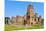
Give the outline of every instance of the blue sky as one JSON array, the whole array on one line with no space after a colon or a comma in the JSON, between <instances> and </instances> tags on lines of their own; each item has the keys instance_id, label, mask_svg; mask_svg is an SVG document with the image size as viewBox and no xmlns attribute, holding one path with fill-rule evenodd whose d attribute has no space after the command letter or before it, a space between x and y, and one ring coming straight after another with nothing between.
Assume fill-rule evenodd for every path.
<instances>
[{"instance_id":1,"label":"blue sky","mask_svg":"<svg viewBox=\"0 0 46 31\"><path fill-rule=\"evenodd\" d=\"M26 1L21 2L21 1L9 1L9 0L7 0L5 1L5 16L9 17L10 16L22 15L22 16L26 14L27 11L27 7L29 4L32 4L34 6L34 8L37 8L38 11L38 15L42 15L42 18L44 16L44 3L40 3L40 2L26 2ZM34 9L34 14L36 12L36 9ZM33 3L33 4L32 3Z\"/></svg>"}]
</instances>

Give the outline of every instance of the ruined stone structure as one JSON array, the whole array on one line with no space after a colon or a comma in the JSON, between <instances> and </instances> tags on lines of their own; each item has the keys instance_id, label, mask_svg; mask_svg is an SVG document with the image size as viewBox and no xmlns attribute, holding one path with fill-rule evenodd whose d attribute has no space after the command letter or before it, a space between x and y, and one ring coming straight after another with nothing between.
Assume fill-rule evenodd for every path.
<instances>
[{"instance_id":1,"label":"ruined stone structure","mask_svg":"<svg viewBox=\"0 0 46 31\"><path fill-rule=\"evenodd\" d=\"M11 24L18 25L26 25L31 26L35 24L42 24L43 26L43 21L44 21L40 15L38 18L38 13L35 13L34 15L34 9L33 5L28 5L27 10L27 11L26 15L22 16L20 16L12 17L11 22Z\"/></svg>"},{"instance_id":2,"label":"ruined stone structure","mask_svg":"<svg viewBox=\"0 0 46 31\"><path fill-rule=\"evenodd\" d=\"M33 24L34 20L34 15L33 6L31 5L29 5L27 9L27 24L29 25Z\"/></svg>"},{"instance_id":3,"label":"ruined stone structure","mask_svg":"<svg viewBox=\"0 0 46 31\"><path fill-rule=\"evenodd\" d=\"M29 5L27 9L26 19L27 25L31 26L35 24L40 24L41 26L42 17L40 15L38 18L38 13L35 13L34 15L34 9L33 5Z\"/></svg>"},{"instance_id":4,"label":"ruined stone structure","mask_svg":"<svg viewBox=\"0 0 46 31\"><path fill-rule=\"evenodd\" d=\"M15 16L17 17L12 17L11 22L12 24L17 25L23 25L24 18L22 17L24 16Z\"/></svg>"}]
</instances>

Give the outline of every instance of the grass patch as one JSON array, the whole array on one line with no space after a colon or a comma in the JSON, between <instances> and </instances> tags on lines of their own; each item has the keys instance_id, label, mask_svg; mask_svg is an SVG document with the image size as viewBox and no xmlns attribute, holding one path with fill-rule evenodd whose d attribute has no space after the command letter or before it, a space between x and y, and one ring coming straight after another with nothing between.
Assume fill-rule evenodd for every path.
<instances>
[{"instance_id":1,"label":"grass patch","mask_svg":"<svg viewBox=\"0 0 46 31\"><path fill-rule=\"evenodd\" d=\"M5 25L5 31L9 31L16 30L24 30L26 28L24 27L18 27L11 25Z\"/></svg>"},{"instance_id":2,"label":"grass patch","mask_svg":"<svg viewBox=\"0 0 46 31\"><path fill-rule=\"evenodd\" d=\"M34 26L27 28L30 29L43 29L44 27L45 26L37 25L32 25Z\"/></svg>"},{"instance_id":3,"label":"grass patch","mask_svg":"<svg viewBox=\"0 0 46 31\"><path fill-rule=\"evenodd\" d=\"M31 26L33 27L18 27L11 25L5 25L5 31L7 31L18 30L30 29L40 29L44 28L44 26L36 25Z\"/></svg>"}]
</instances>

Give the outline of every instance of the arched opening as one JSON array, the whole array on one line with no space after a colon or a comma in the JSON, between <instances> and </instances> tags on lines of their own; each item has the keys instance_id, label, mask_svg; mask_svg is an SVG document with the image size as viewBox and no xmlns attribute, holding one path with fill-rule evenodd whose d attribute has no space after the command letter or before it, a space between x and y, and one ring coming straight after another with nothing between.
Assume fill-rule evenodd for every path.
<instances>
[{"instance_id":1,"label":"arched opening","mask_svg":"<svg viewBox=\"0 0 46 31\"><path fill-rule=\"evenodd\" d=\"M24 19L24 25L28 24L27 23L26 19L25 21Z\"/></svg>"}]
</instances>

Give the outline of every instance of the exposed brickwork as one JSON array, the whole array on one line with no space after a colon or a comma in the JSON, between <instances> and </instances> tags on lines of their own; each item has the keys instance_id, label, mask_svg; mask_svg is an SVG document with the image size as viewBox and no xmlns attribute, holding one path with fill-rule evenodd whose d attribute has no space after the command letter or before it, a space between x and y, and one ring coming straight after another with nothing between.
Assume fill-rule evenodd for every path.
<instances>
[{"instance_id":1,"label":"exposed brickwork","mask_svg":"<svg viewBox=\"0 0 46 31\"><path fill-rule=\"evenodd\" d=\"M27 11L26 15L22 16L19 16L19 15L15 17L12 17L11 22L11 24L18 25L27 25L31 26L35 24L43 24L43 22L41 21L43 21L41 17L38 17L38 16L37 12L35 15L34 13L34 9L32 5L29 5L27 9Z\"/></svg>"}]
</instances>

